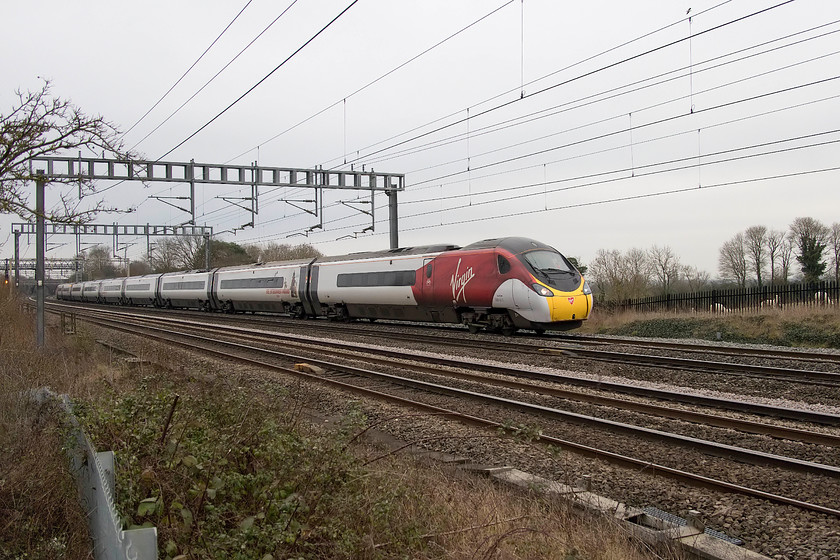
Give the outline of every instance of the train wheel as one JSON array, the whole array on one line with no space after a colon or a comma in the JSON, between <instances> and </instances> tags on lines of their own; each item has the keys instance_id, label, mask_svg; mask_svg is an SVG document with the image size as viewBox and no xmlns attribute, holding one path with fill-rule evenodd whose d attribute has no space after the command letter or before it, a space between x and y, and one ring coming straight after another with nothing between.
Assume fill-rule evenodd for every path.
<instances>
[{"instance_id":1,"label":"train wheel","mask_svg":"<svg viewBox=\"0 0 840 560\"><path fill-rule=\"evenodd\" d=\"M502 336L511 336L517 331L516 327L512 326L506 326L501 329Z\"/></svg>"},{"instance_id":2,"label":"train wheel","mask_svg":"<svg viewBox=\"0 0 840 560\"><path fill-rule=\"evenodd\" d=\"M482 327L480 325L469 323L471 324L467 324L468 330L470 334L475 334L479 333Z\"/></svg>"},{"instance_id":3,"label":"train wheel","mask_svg":"<svg viewBox=\"0 0 840 560\"><path fill-rule=\"evenodd\" d=\"M546 331L545 329L538 328L533 330L535 332L537 336L542 336L544 335Z\"/></svg>"}]
</instances>

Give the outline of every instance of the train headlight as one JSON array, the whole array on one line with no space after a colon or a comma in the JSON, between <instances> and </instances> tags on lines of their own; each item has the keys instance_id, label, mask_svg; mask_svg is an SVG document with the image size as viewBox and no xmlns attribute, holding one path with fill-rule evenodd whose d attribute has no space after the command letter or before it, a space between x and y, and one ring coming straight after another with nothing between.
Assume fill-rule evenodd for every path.
<instances>
[{"instance_id":1,"label":"train headlight","mask_svg":"<svg viewBox=\"0 0 840 560\"><path fill-rule=\"evenodd\" d=\"M532 284L532 289L538 294L545 297L551 297L555 295L551 290L544 286L538 283Z\"/></svg>"},{"instance_id":2,"label":"train headlight","mask_svg":"<svg viewBox=\"0 0 840 560\"><path fill-rule=\"evenodd\" d=\"M592 291L588 281L584 280L583 290L583 294L586 295L591 295Z\"/></svg>"}]
</instances>

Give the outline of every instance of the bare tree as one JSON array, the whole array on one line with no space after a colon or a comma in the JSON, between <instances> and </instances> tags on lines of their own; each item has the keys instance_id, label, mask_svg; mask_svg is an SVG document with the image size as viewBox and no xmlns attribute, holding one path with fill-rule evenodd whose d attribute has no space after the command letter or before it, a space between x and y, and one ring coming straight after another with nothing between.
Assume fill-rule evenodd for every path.
<instances>
[{"instance_id":1,"label":"bare tree","mask_svg":"<svg viewBox=\"0 0 840 560\"><path fill-rule=\"evenodd\" d=\"M311 258L323 256L321 252L310 244L291 245L272 242L262 245L251 245L244 247L254 262L259 262L284 261Z\"/></svg>"},{"instance_id":2,"label":"bare tree","mask_svg":"<svg viewBox=\"0 0 840 560\"><path fill-rule=\"evenodd\" d=\"M84 256L84 264L83 268L86 280L94 280L106 278L112 278L122 275L114 263L114 259L111 248L104 245L96 245L87 250Z\"/></svg>"},{"instance_id":3,"label":"bare tree","mask_svg":"<svg viewBox=\"0 0 840 560\"><path fill-rule=\"evenodd\" d=\"M654 245L647 253L649 266L652 273L659 285L662 294L667 294L671 292L672 285L678 280L680 271L680 265L679 260L670 246L665 246L661 247Z\"/></svg>"},{"instance_id":4,"label":"bare tree","mask_svg":"<svg viewBox=\"0 0 840 560\"><path fill-rule=\"evenodd\" d=\"M45 81L43 87L38 91L24 93L16 90L18 101L8 114L0 114L0 213L13 213L28 221L35 216L35 208L30 202L30 193L35 177L28 163L31 158L59 155L84 148L109 154L117 158L127 160L135 156L125 150L117 129L101 116L88 116L70 102L51 96L49 81ZM61 195L60 203L46 212L46 219L56 222L81 222L88 221L99 212L120 210L106 207L101 199L83 209L79 207L78 201L66 195ZM93 180L76 177L60 179L51 177L50 182L77 185L82 196L96 194L96 189Z\"/></svg>"},{"instance_id":5,"label":"bare tree","mask_svg":"<svg viewBox=\"0 0 840 560\"><path fill-rule=\"evenodd\" d=\"M787 284L790 276L790 268L792 260L793 245L787 237L782 242L780 246L781 278L783 283Z\"/></svg>"},{"instance_id":6,"label":"bare tree","mask_svg":"<svg viewBox=\"0 0 840 560\"><path fill-rule=\"evenodd\" d=\"M781 256L782 244L786 236L785 232L777 230L768 230L766 237L767 256L770 263L770 281L771 285L775 283L776 277L776 264Z\"/></svg>"},{"instance_id":7,"label":"bare tree","mask_svg":"<svg viewBox=\"0 0 840 560\"><path fill-rule=\"evenodd\" d=\"M703 290L709 287L711 280L710 274L706 271L702 271L693 266L687 265L683 265L681 268L681 278L688 292L695 292Z\"/></svg>"},{"instance_id":8,"label":"bare tree","mask_svg":"<svg viewBox=\"0 0 840 560\"><path fill-rule=\"evenodd\" d=\"M156 272L167 272L190 269L192 268L198 254L204 250L204 242L202 238L197 236L163 237L156 245L150 259L150 265Z\"/></svg>"},{"instance_id":9,"label":"bare tree","mask_svg":"<svg viewBox=\"0 0 840 560\"><path fill-rule=\"evenodd\" d=\"M651 281L651 270L650 261L647 252L641 249L635 248L631 248L624 256L622 260L623 264L625 283L625 293L622 298L635 298L647 296Z\"/></svg>"},{"instance_id":10,"label":"bare tree","mask_svg":"<svg viewBox=\"0 0 840 560\"><path fill-rule=\"evenodd\" d=\"M616 250L599 250L588 268L588 272L597 291L608 299L619 300L647 296L651 278L651 270L647 252L641 249L633 248L622 254Z\"/></svg>"},{"instance_id":11,"label":"bare tree","mask_svg":"<svg viewBox=\"0 0 840 560\"><path fill-rule=\"evenodd\" d=\"M746 247L743 233L739 233L730 240L725 242L719 251L719 270L722 277L733 281L742 288L746 287L747 264L746 259Z\"/></svg>"},{"instance_id":12,"label":"bare tree","mask_svg":"<svg viewBox=\"0 0 840 560\"><path fill-rule=\"evenodd\" d=\"M140 276L148 274L152 272L150 264L145 260L139 260L135 261L130 261L129 267L130 275L135 276Z\"/></svg>"},{"instance_id":13,"label":"bare tree","mask_svg":"<svg viewBox=\"0 0 840 560\"><path fill-rule=\"evenodd\" d=\"M799 252L795 259L800 263L804 282L817 282L825 271L826 264L822 259L828 237L829 229L816 219L809 217L797 217L791 225L789 237Z\"/></svg>"},{"instance_id":14,"label":"bare tree","mask_svg":"<svg viewBox=\"0 0 840 560\"><path fill-rule=\"evenodd\" d=\"M622 291L623 278L621 271L622 267L621 263L622 259L621 254L616 250L609 251L604 249L599 249L589 266L590 277L594 287L598 293L609 299L618 299L617 294Z\"/></svg>"},{"instance_id":15,"label":"bare tree","mask_svg":"<svg viewBox=\"0 0 840 560\"><path fill-rule=\"evenodd\" d=\"M830 260L835 282L840 282L840 222L835 222L830 226L827 239L830 256Z\"/></svg>"},{"instance_id":16,"label":"bare tree","mask_svg":"<svg viewBox=\"0 0 840 560\"><path fill-rule=\"evenodd\" d=\"M755 275L756 281L759 288L763 287L762 274L767 261L767 254L765 246L767 241L767 227L758 225L749 227L744 233L744 239L747 261L752 271Z\"/></svg>"}]
</instances>

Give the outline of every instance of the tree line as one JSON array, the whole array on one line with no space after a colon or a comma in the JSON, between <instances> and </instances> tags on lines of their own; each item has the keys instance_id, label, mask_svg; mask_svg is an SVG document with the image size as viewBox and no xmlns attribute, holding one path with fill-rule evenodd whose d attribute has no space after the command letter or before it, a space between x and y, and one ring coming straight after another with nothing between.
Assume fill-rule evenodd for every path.
<instances>
[{"instance_id":1,"label":"tree line","mask_svg":"<svg viewBox=\"0 0 840 560\"><path fill-rule=\"evenodd\" d=\"M827 226L812 217L799 217L794 220L786 231L770 229L762 225L752 226L736 234L719 248L718 270L719 278L712 279L710 273L682 263L671 247L655 245L648 249L633 248L625 252L600 249L588 266L588 277L599 297L608 300L620 300L685 292L695 292L718 287L745 287L786 284L795 279L808 283L824 280L840 281L840 222Z\"/></svg>"},{"instance_id":2,"label":"tree line","mask_svg":"<svg viewBox=\"0 0 840 560\"><path fill-rule=\"evenodd\" d=\"M164 238L153 246L149 254L139 261L123 262L112 253L112 248L104 245L96 245L76 257L81 264L79 272L72 280L76 281L118 277L129 275L134 276L152 273L170 272L183 270L200 269L205 268L205 242L203 238L191 236L178 236ZM283 261L318 257L323 255L318 249L308 244L294 245L272 242L265 244L240 245L232 242L213 240L210 244L210 261L212 267L241 265L260 262Z\"/></svg>"},{"instance_id":3,"label":"tree line","mask_svg":"<svg viewBox=\"0 0 840 560\"><path fill-rule=\"evenodd\" d=\"M797 265L803 282L810 283L826 280L840 281L840 223L836 222L828 227L812 217L799 217L792 222L787 231L773 230L760 225L749 227L724 243L719 252L719 271L722 278L741 288L751 285L760 286L788 283Z\"/></svg>"}]
</instances>

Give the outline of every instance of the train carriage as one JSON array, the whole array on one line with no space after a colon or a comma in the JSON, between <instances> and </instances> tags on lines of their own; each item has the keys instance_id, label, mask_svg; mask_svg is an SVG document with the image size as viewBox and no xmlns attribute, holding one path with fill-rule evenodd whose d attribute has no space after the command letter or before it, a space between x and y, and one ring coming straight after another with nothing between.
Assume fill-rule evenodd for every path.
<instances>
[{"instance_id":1,"label":"train carriage","mask_svg":"<svg viewBox=\"0 0 840 560\"><path fill-rule=\"evenodd\" d=\"M303 313L299 289L301 269L306 270L313 259L302 260L220 268L212 272L212 305L214 309L221 309L228 312L239 311L292 313L299 315Z\"/></svg>"},{"instance_id":2,"label":"train carriage","mask_svg":"<svg viewBox=\"0 0 840 560\"><path fill-rule=\"evenodd\" d=\"M100 294L99 292L102 281L100 280L93 281L86 281L81 284L81 288L80 301L84 302L93 303L99 302Z\"/></svg>"},{"instance_id":3,"label":"train carriage","mask_svg":"<svg viewBox=\"0 0 840 560\"><path fill-rule=\"evenodd\" d=\"M117 279L102 280L100 287L100 302L116 304L121 302L123 298L123 287L127 278L121 278Z\"/></svg>"},{"instance_id":4,"label":"train carriage","mask_svg":"<svg viewBox=\"0 0 840 560\"><path fill-rule=\"evenodd\" d=\"M70 300L71 289L72 283L61 283L56 288L56 299L61 300Z\"/></svg>"},{"instance_id":5,"label":"train carriage","mask_svg":"<svg viewBox=\"0 0 840 560\"><path fill-rule=\"evenodd\" d=\"M158 301L158 284L162 274L150 274L146 275L126 278L123 287L123 298L122 302L129 305L139 305L150 306L155 305Z\"/></svg>"},{"instance_id":6,"label":"train carriage","mask_svg":"<svg viewBox=\"0 0 840 560\"><path fill-rule=\"evenodd\" d=\"M425 262L448 250L454 250L455 246L430 246L350 255L340 257L320 258L312 265L309 280L306 287L306 303L310 314L344 318L388 318L419 321L433 320L426 308L418 305L414 288L420 282L419 277Z\"/></svg>"},{"instance_id":7,"label":"train carriage","mask_svg":"<svg viewBox=\"0 0 840 560\"><path fill-rule=\"evenodd\" d=\"M175 308L190 308L211 310L210 282L211 272L204 270L193 271L166 273L160 276L158 292L160 306Z\"/></svg>"},{"instance_id":8,"label":"train carriage","mask_svg":"<svg viewBox=\"0 0 840 560\"><path fill-rule=\"evenodd\" d=\"M82 301L82 293L83 283L72 283L70 289L70 293L68 299L72 301Z\"/></svg>"}]
</instances>

